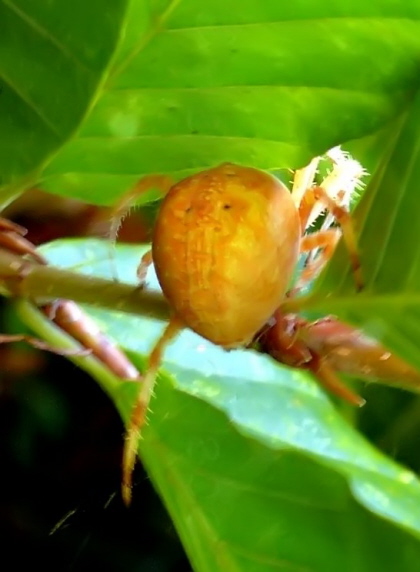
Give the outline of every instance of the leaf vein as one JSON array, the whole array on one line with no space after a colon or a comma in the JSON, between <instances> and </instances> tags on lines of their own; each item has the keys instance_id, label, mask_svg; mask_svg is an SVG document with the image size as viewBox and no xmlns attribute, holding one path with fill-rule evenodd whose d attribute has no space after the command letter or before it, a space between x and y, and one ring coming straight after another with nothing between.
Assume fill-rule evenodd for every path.
<instances>
[{"instance_id":1,"label":"leaf vein","mask_svg":"<svg viewBox=\"0 0 420 572\"><path fill-rule=\"evenodd\" d=\"M91 73L95 73L91 69L63 44L53 34L25 12L18 7L10 0L3 0L4 5L12 11L24 22L38 34L48 40L64 55L74 63L85 71Z\"/></svg>"},{"instance_id":2,"label":"leaf vein","mask_svg":"<svg viewBox=\"0 0 420 572\"><path fill-rule=\"evenodd\" d=\"M344 15L336 16L325 16L302 18L291 18L279 20L252 22L218 24L208 25L186 26L172 26L167 28L166 32L172 32L213 29L242 28L249 28L263 26L274 26L300 23L312 25L316 22L330 22L335 25L337 21L352 22L363 22L369 23L378 21L381 22L413 22L417 23L420 22L420 13L417 18L398 16L348 16Z\"/></svg>"},{"instance_id":3,"label":"leaf vein","mask_svg":"<svg viewBox=\"0 0 420 572\"><path fill-rule=\"evenodd\" d=\"M21 100L24 103L29 107L48 128L59 140L62 140L62 136L59 132L56 127L45 115L43 111L31 100L29 96L25 93L5 75L4 70L0 70L0 80L4 82Z\"/></svg>"}]
</instances>

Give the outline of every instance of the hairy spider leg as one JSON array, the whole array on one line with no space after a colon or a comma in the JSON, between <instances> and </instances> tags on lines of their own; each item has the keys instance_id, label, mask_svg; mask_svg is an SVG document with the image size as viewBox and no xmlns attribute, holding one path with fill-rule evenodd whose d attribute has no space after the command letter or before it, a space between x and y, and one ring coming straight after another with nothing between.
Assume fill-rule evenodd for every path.
<instances>
[{"instance_id":1,"label":"hairy spider leg","mask_svg":"<svg viewBox=\"0 0 420 572\"><path fill-rule=\"evenodd\" d=\"M327 189L322 186L313 185L320 157L313 159L307 167L296 171L292 190L292 194L299 212L302 232L310 225L315 213L326 209L341 227L339 228L327 228L302 236L300 252L309 252L315 249L320 250L314 258L310 259L295 287L288 295L295 296L302 288L313 280L325 266L332 256L339 240L343 236L349 255L357 290L362 289L363 283L357 241L350 214L345 207L338 203L342 200L341 191L336 192L336 197L330 196ZM354 405L361 406L365 403L364 399L352 391L344 384L331 366L319 355L308 348L302 338L300 331L307 326L297 323L292 336L288 333L290 327L285 330L281 323L289 317L282 315L280 308L277 314L278 327L274 330L271 342L277 349L281 361L287 363L288 359L296 359L296 355L303 355L303 347L307 349L311 356L305 363L300 365L309 369L326 389ZM318 209L320 201L325 209ZM331 177L335 184L338 182ZM298 363L293 364L299 368Z\"/></svg>"},{"instance_id":2,"label":"hairy spider leg","mask_svg":"<svg viewBox=\"0 0 420 572\"><path fill-rule=\"evenodd\" d=\"M118 281L116 263L114 253L115 244L117 240L119 229L124 218L135 203L141 196L152 189L156 189L160 191L163 197L168 192L173 185L173 181L170 177L163 175L146 175L137 181L137 183L130 190L123 194L112 210L110 230L109 231L109 238L111 247L110 252L110 258L112 266L112 273L115 281ZM139 276L140 266L137 273Z\"/></svg>"},{"instance_id":3,"label":"hairy spider leg","mask_svg":"<svg viewBox=\"0 0 420 572\"><path fill-rule=\"evenodd\" d=\"M295 292L298 292L313 280L320 272L324 267L334 252L337 244L342 234L339 228L334 228L316 232L304 236L301 241L300 248L301 253L313 251L315 249L321 249L316 257L309 261L303 269L294 289Z\"/></svg>"},{"instance_id":4,"label":"hairy spider leg","mask_svg":"<svg viewBox=\"0 0 420 572\"><path fill-rule=\"evenodd\" d=\"M123 452L122 473L122 497L124 502L127 506L131 503L132 489L132 478L141 432L145 423L150 401L156 381L157 375L165 349L183 327L182 322L173 316L149 354L147 367L141 382L141 386L135 401L129 423L127 427ZM131 207L141 195L153 188L158 189L164 196L173 185L173 180L167 176L157 175L148 175L139 180L135 186L122 196L120 200L113 210L112 222L110 232L111 244L115 244L121 222ZM140 287L144 287L148 269L153 262L151 249L142 256L137 272ZM114 277L116 275L114 265Z\"/></svg>"},{"instance_id":5,"label":"hairy spider leg","mask_svg":"<svg viewBox=\"0 0 420 572\"><path fill-rule=\"evenodd\" d=\"M351 189L350 194L360 183L360 178L366 173L356 161L346 159L343 153L342 165L335 167L319 186L314 184L315 177L320 158L314 158L305 168L296 170L292 190L292 195L298 210L301 223L302 233L306 230L323 210L327 210L329 216L333 217L339 225L340 229L325 228L303 237L301 251L306 252L312 249L322 249L315 257L308 259L308 264L295 292L299 290L312 280L323 268L332 256L339 239L342 235L348 252L357 290L360 291L363 287L363 282L357 241L351 216L346 207L341 204L345 193L341 186ZM349 168L343 168L344 164L348 164ZM306 240L307 236L316 237L312 238ZM354 165L358 166L357 172Z\"/></svg>"},{"instance_id":6,"label":"hairy spider leg","mask_svg":"<svg viewBox=\"0 0 420 572\"><path fill-rule=\"evenodd\" d=\"M158 370L161 364L163 354L166 348L174 338L184 327L182 322L176 317L172 317L165 329L163 333L159 338L149 355L148 362L148 366L141 383L141 388L136 399L127 430L123 453L122 497L125 504L128 506L131 502L132 490L132 478L139 442L141 435L141 431L145 424L150 401L156 381Z\"/></svg>"},{"instance_id":7,"label":"hairy spider leg","mask_svg":"<svg viewBox=\"0 0 420 572\"><path fill-rule=\"evenodd\" d=\"M306 189L299 205L299 214L302 229L305 229L314 206L321 201L340 226L340 228L329 229L316 231L303 237L301 243L301 251L306 252L316 248L322 249L319 253L306 267L296 289L299 290L312 280L321 271L332 256L339 239L342 235L348 252L357 290L360 291L363 287L363 281L357 242L352 220L350 213L333 199L323 187L317 186Z\"/></svg>"}]
</instances>

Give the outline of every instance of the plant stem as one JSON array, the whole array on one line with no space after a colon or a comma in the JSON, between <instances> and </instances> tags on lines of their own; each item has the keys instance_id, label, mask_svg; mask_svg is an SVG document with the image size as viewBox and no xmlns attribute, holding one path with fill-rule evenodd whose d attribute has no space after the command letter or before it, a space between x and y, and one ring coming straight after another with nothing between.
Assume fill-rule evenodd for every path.
<instances>
[{"instance_id":1,"label":"plant stem","mask_svg":"<svg viewBox=\"0 0 420 572\"><path fill-rule=\"evenodd\" d=\"M30 299L36 303L46 303L59 299L68 299L79 303L127 313L149 316L166 322L170 315L169 307L165 299L160 293L143 290L139 287L101 278L94 277L63 270L53 266L34 263L4 249L0 249L0 278L4 281L9 295Z\"/></svg>"}]
</instances>

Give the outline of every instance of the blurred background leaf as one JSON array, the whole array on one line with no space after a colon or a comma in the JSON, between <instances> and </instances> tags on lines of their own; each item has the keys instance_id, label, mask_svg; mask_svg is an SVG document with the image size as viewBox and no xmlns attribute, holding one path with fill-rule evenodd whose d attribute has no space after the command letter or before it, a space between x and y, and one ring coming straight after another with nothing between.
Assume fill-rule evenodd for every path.
<instances>
[{"instance_id":1,"label":"blurred background leaf","mask_svg":"<svg viewBox=\"0 0 420 572\"><path fill-rule=\"evenodd\" d=\"M141 175L148 173L170 173L176 177L225 161L230 161L270 169L301 166L314 156L339 143L373 133L404 110L417 86L420 61L420 3L397 4L388 0L371 2L335 0L327 3L301 0L286 7L281 3L248 0L226 4L218 0L206 3L206 10L198 10L195 0L150 2L151 17L145 19L145 1L132 0L128 31L101 97L78 135L55 158L44 173L42 184L47 190L101 204L110 204ZM148 21L148 34L143 33Z\"/></svg>"},{"instance_id":2,"label":"blurred background leaf","mask_svg":"<svg viewBox=\"0 0 420 572\"><path fill-rule=\"evenodd\" d=\"M59 0L46 3L34 3L29 0L3 0L0 5L0 199L6 201L16 191L36 182L37 172L76 130L92 103L119 42L121 27L124 21L127 0L118 0L110 4L101 0L84 1L76 0L70 4Z\"/></svg>"}]
</instances>

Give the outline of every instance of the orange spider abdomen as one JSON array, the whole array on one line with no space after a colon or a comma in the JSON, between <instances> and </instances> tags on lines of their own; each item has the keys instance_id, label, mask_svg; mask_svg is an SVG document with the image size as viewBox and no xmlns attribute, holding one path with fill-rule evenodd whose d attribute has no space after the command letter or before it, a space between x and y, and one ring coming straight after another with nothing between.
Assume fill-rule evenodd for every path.
<instances>
[{"instance_id":1,"label":"orange spider abdomen","mask_svg":"<svg viewBox=\"0 0 420 572\"><path fill-rule=\"evenodd\" d=\"M290 282L298 256L300 239L300 224L297 210L288 189L274 177L257 169L228 164L223 164L180 181L171 188L162 203L154 231L152 252L159 283L173 310L186 326L210 341L227 348L246 345L271 317L282 301Z\"/></svg>"}]
</instances>

